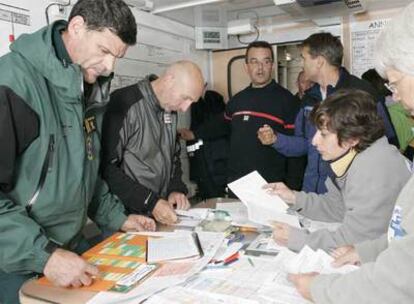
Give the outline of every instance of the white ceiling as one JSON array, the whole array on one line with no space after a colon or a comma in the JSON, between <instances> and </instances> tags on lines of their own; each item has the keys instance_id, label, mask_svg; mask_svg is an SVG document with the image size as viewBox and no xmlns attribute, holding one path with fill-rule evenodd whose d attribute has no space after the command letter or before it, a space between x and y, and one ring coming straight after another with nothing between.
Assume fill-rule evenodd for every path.
<instances>
[{"instance_id":1,"label":"white ceiling","mask_svg":"<svg viewBox=\"0 0 414 304\"><path fill-rule=\"evenodd\" d=\"M276 6L273 0L152 0L155 12L160 9L167 9L175 6L188 4L214 2L213 4L207 4L171 10L166 12L156 13L157 14L190 26L226 26L227 21L242 18L258 18L262 20L271 17L280 16L286 22L300 21L304 19L290 16ZM395 7L400 7L414 0L360 0L365 2L368 10L370 11ZM211 16L213 11L220 12L220 20L213 25L206 23L204 16ZM337 16L342 15L347 12L341 11ZM335 17L330 14L328 17ZM321 11L321 17L324 17ZM204 15L209 12L210 10L210 14Z\"/></svg>"}]
</instances>

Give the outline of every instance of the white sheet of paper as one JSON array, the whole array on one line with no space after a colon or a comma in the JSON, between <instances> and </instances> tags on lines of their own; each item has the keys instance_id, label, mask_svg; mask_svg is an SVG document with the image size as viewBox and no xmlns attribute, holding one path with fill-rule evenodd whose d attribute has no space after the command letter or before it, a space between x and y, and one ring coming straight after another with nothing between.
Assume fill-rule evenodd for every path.
<instances>
[{"instance_id":1,"label":"white sheet of paper","mask_svg":"<svg viewBox=\"0 0 414 304\"><path fill-rule=\"evenodd\" d=\"M148 263L185 258L194 257L200 254L194 239L191 234L187 234L179 237L165 238L152 238L148 239L147 248L147 259Z\"/></svg>"},{"instance_id":2,"label":"white sheet of paper","mask_svg":"<svg viewBox=\"0 0 414 304\"><path fill-rule=\"evenodd\" d=\"M288 206L279 196L267 193L263 187L267 183L257 171L254 171L233 182L228 184L229 187L247 207L248 215L249 220L264 225L271 226L273 220L274 221L283 222L295 227L300 228L299 219L294 215L290 215L286 213Z\"/></svg>"},{"instance_id":3,"label":"white sheet of paper","mask_svg":"<svg viewBox=\"0 0 414 304\"><path fill-rule=\"evenodd\" d=\"M207 217L209 210L208 208L191 208L193 209L185 210L181 210L179 209L175 210L176 214L179 216L188 217L188 218L204 220Z\"/></svg>"},{"instance_id":4,"label":"white sheet of paper","mask_svg":"<svg viewBox=\"0 0 414 304\"><path fill-rule=\"evenodd\" d=\"M259 224L249 220L247 208L245 204L244 204L240 201L236 202L222 203L217 203L216 208L216 210L223 210L229 213L232 219L232 225L236 226L240 226L254 228L258 229L262 227L263 226Z\"/></svg>"},{"instance_id":5,"label":"white sheet of paper","mask_svg":"<svg viewBox=\"0 0 414 304\"><path fill-rule=\"evenodd\" d=\"M200 219L196 219L184 217L180 217L179 215L178 220L176 223L172 224L172 226L183 227L195 228L196 227L201 223L201 221Z\"/></svg>"},{"instance_id":6,"label":"white sheet of paper","mask_svg":"<svg viewBox=\"0 0 414 304\"><path fill-rule=\"evenodd\" d=\"M343 223L337 222L326 222L311 220L308 219L309 223L309 227L306 228L312 233L318 230L325 229L332 232L337 230L342 224Z\"/></svg>"},{"instance_id":7,"label":"white sheet of paper","mask_svg":"<svg viewBox=\"0 0 414 304\"><path fill-rule=\"evenodd\" d=\"M297 255L288 262L286 262L286 267L289 272L296 273L301 273L316 272L324 274L339 273L347 273L355 270L359 268L359 267L352 265L346 265L338 268L334 268L331 264L334 259L328 254L324 251L320 249L316 251L312 250L309 246L305 246Z\"/></svg>"}]
</instances>

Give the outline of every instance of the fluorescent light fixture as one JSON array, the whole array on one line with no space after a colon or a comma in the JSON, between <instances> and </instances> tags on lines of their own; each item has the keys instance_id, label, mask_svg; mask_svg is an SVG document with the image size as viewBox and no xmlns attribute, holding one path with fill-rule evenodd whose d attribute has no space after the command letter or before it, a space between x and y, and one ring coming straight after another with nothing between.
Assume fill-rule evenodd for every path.
<instances>
[{"instance_id":1,"label":"fluorescent light fixture","mask_svg":"<svg viewBox=\"0 0 414 304\"><path fill-rule=\"evenodd\" d=\"M235 35L250 34L255 32L255 28L251 19L247 18L248 19L240 19L232 20L228 22L227 31L228 35Z\"/></svg>"},{"instance_id":2,"label":"fluorescent light fixture","mask_svg":"<svg viewBox=\"0 0 414 304\"><path fill-rule=\"evenodd\" d=\"M226 1L224 0L195 0L191 1L186 2L169 5L157 8L152 11L153 14L163 13L164 12L176 10L195 6L200 5L202 5L216 3Z\"/></svg>"}]
</instances>

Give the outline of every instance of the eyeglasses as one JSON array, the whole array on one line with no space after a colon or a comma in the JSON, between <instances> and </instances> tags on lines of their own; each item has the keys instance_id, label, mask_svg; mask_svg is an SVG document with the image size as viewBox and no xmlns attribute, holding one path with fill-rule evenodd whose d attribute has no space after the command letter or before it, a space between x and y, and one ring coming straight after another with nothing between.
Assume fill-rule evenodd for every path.
<instances>
[{"instance_id":1,"label":"eyeglasses","mask_svg":"<svg viewBox=\"0 0 414 304\"><path fill-rule=\"evenodd\" d=\"M251 66L258 67L260 65L267 66L271 66L273 64L273 60L271 59L265 59L262 61L260 61L256 59L252 59L248 61L248 64L253 65Z\"/></svg>"},{"instance_id":2,"label":"eyeglasses","mask_svg":"<svg viewBox=\"0 0 414 304\"><path fill-rule=\"evenodd\" d=\"M397 89L395 84L389 83L384 83L384 85L390 92L394 94L395 93Z\"/></svg>"},{"instance_id":3,"label":"eyeglasses","mask_svg":"<svg viewBox=\"0 0 414 304\"><path fill-rule=\"evenodd\" d=\"M393 82L384 83L385 87L392 93L395 94L397 90L398 83L402 81L405 77L406 75L404 74L401 78Z\"/></svg>"}]
</instances>

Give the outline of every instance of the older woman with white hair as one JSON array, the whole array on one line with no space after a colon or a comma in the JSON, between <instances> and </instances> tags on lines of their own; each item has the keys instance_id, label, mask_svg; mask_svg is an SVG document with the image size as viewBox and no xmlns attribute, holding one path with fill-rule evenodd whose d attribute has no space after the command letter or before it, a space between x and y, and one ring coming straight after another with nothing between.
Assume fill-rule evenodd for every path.
<instances>
[{"instance_id":1,"label":"older woman with white hair","mask_svg":"<svg viewBox=\"0 0 414 304\"><path fill-rule=\"evenodd\" d=\"M413 286L414 272L414 175L399 194L389 226L388 233L378 239L358 244L341 247L334 252L335 260L334 264L338 266L349 263L354 264L362 264L360 269L344 275L337 274L325 275L311 274L289 275L290 280L295 284L298 290L304 297L317 303L334 303L338 304L347 303L414 303L414 290ZM393 93L393 97L401 102L401 104L414 115L414 2L404 9L382 33L377 42L376 67L379 73L389 81L389 88Z\"/></svg>"}]
</instances>

